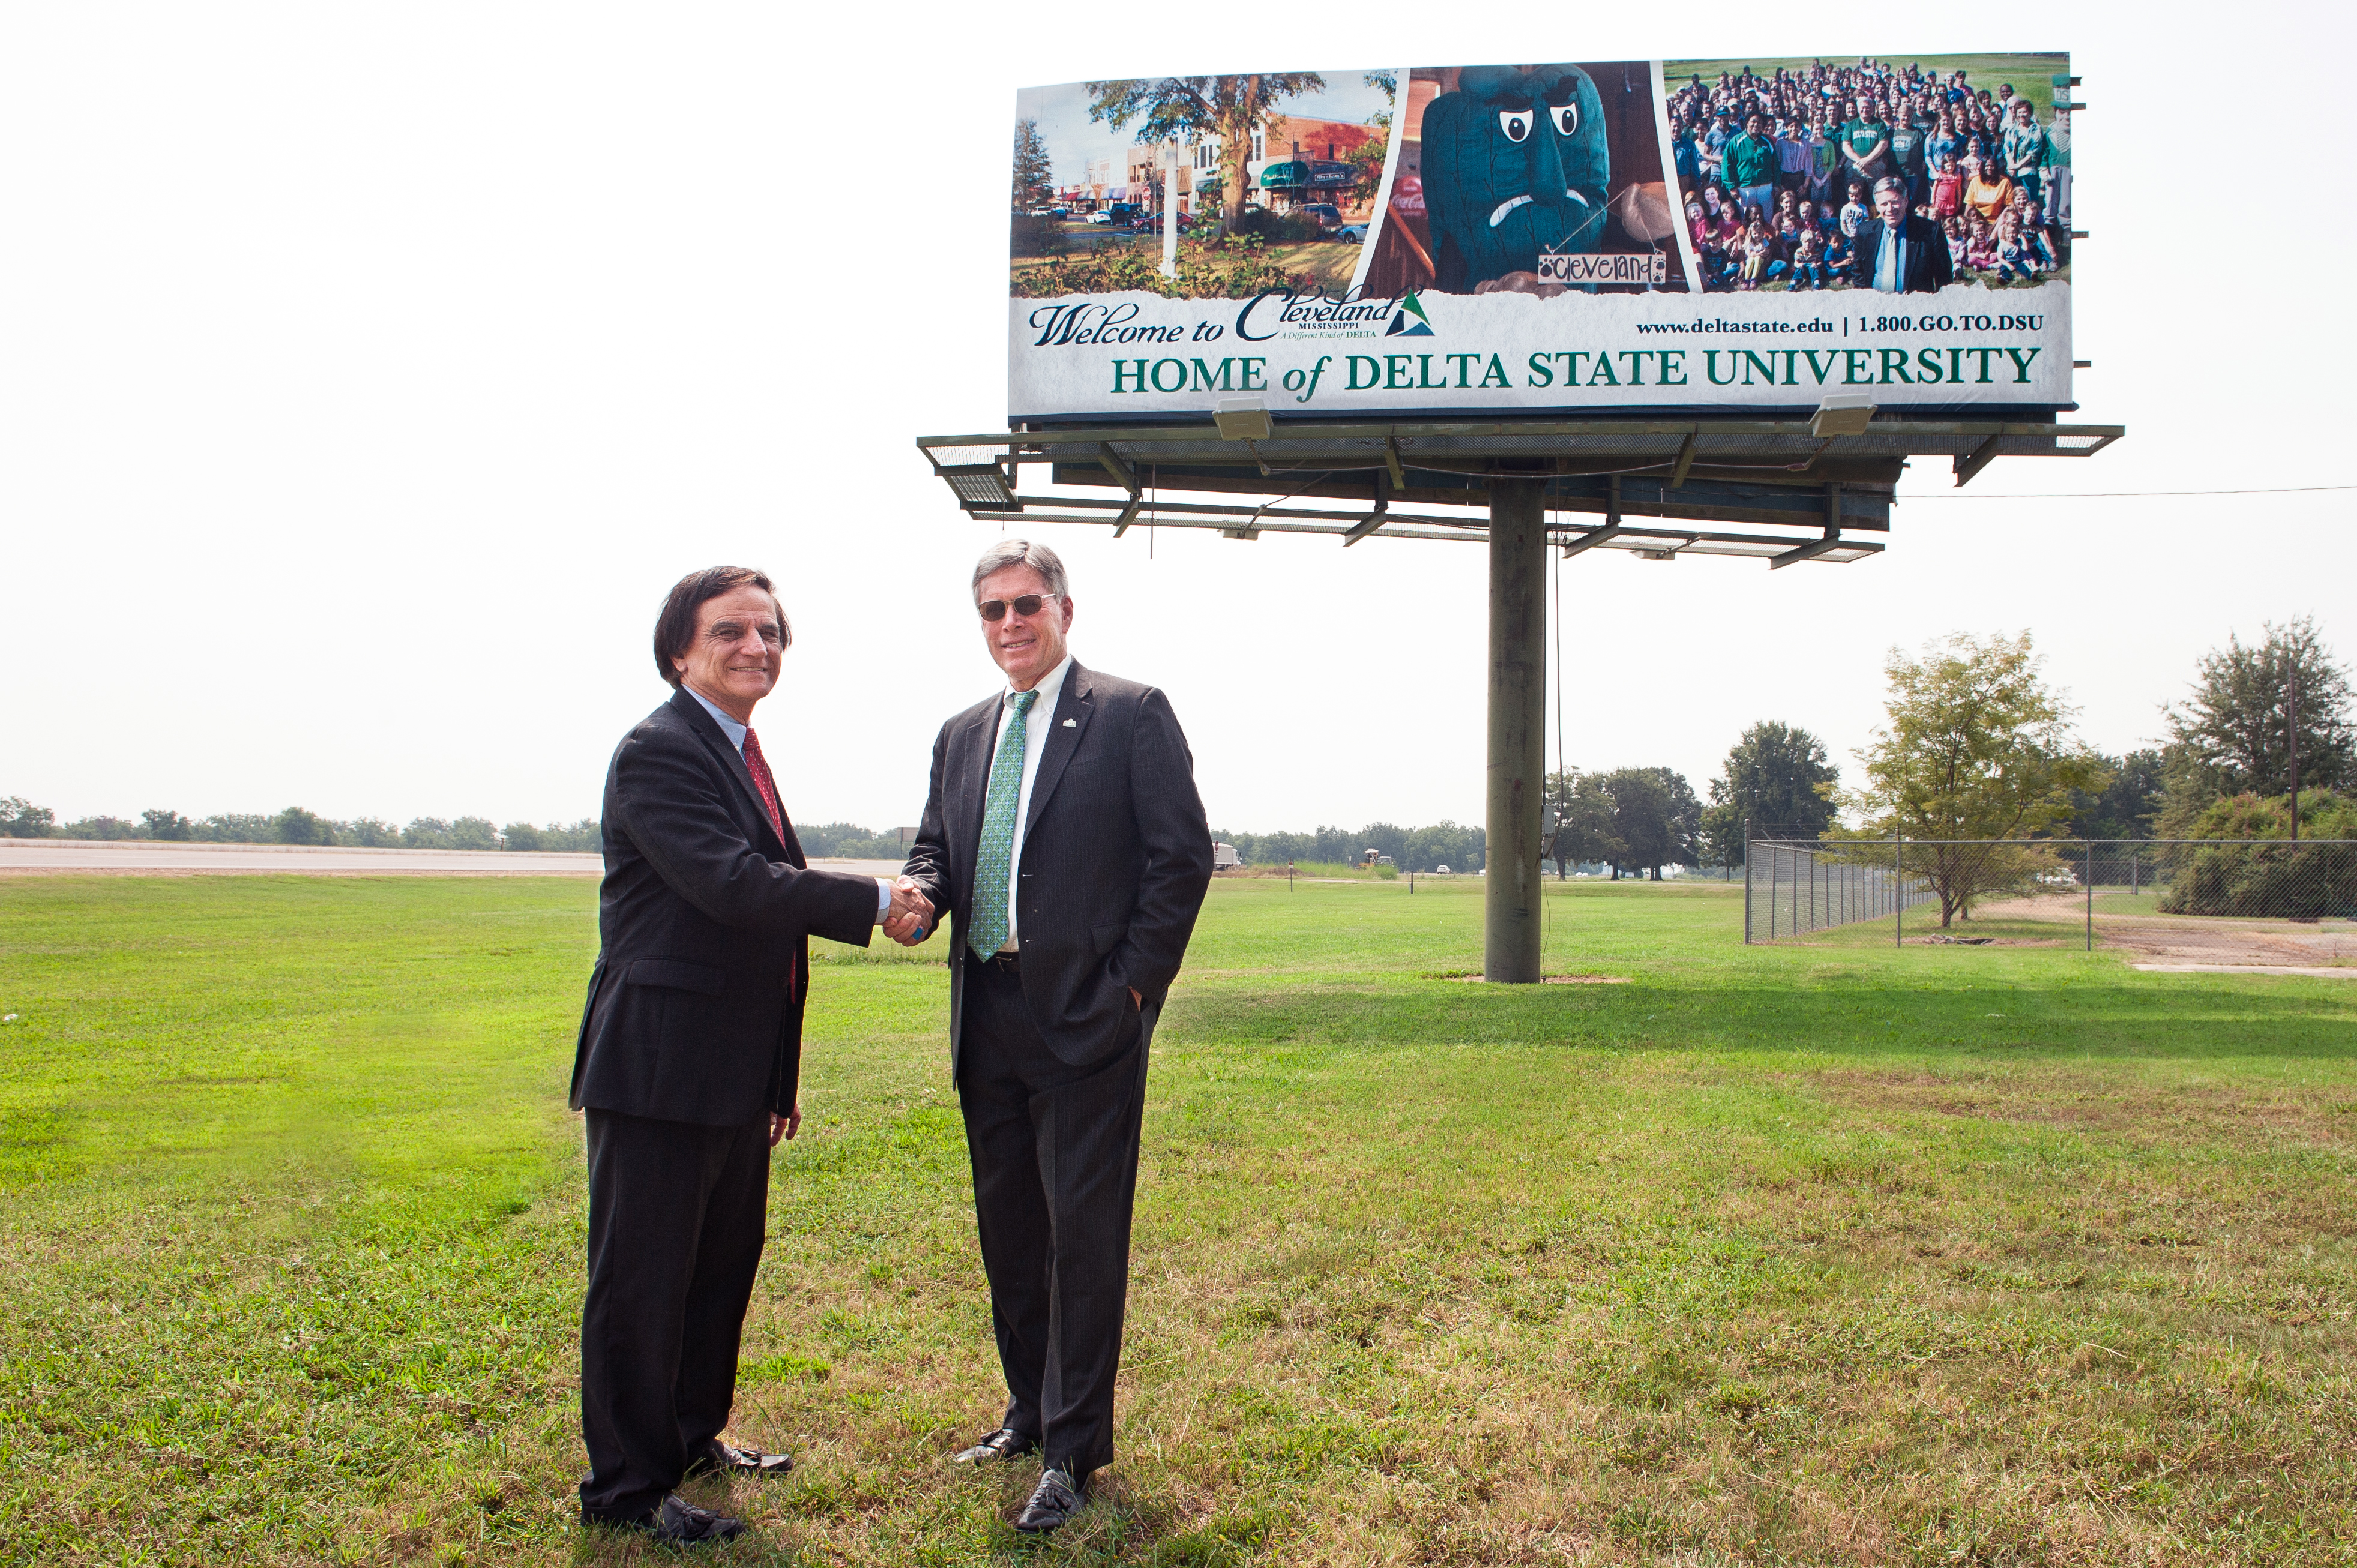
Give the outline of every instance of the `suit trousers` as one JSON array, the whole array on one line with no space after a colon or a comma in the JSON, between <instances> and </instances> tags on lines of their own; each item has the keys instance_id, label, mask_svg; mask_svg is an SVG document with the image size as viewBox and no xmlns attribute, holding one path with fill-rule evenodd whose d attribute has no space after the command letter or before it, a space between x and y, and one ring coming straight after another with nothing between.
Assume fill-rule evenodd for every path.
<instances>
[{"instance_id":1,"label":"suit trousers","mask_svg":"<svg viewBox=\"0 0 2357 1568\"><path fill-rule=\"evenodd\" d=\"M1157 1008L1137 1016L1103 1058L1073 1068L1049 1049L1032 1019L1017 976L967 954L958 1085L973 1173L980 1244L989 1285L995 1334L1010 1396L1002 1425L1039 1439L1047 1465L1082 1476L1113 1459L1115 1383L1125 1306L1130 1240L1150 1037Z\"/></svg>"},{"instance_id":2,"label":"suit trousers","mask_svg":"<svg viewBox=\"0 0 2357 1568\"><path fill-rule=\"evenodd\" d=\"M767 1120L737 1128L651 1119L592 1108L586 1112L589 1201L587 1292L582 1322L581 1410L591 1473L580 1485L584 1520L624 1520L643 1517L677 1487L692 1456L725 1429L731 1410L742 1326L764 1242L770 1155Z\"/></svg>"}]
</instances>

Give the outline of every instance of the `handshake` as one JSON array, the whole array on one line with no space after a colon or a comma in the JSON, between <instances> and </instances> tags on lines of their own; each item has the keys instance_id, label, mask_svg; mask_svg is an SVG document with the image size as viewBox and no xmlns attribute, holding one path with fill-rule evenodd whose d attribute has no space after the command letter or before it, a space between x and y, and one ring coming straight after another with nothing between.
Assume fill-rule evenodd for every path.
<instances>
[{"instance_id":1,"label":"handshake","mask_svg":"<svg viewBox=\"0 0 2357 1568\"><path fill-rule=\"evenodd\" d=\"M912 947L926 940L935 926L935 914L932 905L913 879L903 875L893 881L887 916L883 923L884 934L902 945Z\"/></svg>"}]
</instances>

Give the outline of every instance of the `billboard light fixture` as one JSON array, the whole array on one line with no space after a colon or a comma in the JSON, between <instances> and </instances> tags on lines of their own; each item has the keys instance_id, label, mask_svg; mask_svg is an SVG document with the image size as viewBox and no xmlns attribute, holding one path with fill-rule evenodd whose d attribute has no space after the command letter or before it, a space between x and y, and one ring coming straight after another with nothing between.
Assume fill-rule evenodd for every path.
<instances>
[{"instance_id":1,"label":"billboard light fixture","mask_svg":"<svg viewBox=\"0 0 2357 1568\"><path fill-rule=\"evenodd\" d=\"M1876 405L1869 395L1864 393L1837 392L1825 395L1810 421L1811 435L1821 439L1835 436L1864 435L1876 412Z\"/></svg>"},{"instance_id":2,"label":"billboard light fixture","mask_svg":"<svg viewBox=\"0 0 2357 1568\"><path fill-rule=\"evenodd\" d=\"M1272 420L1264 400L1257 398L1229 398L1218 400L1213 406L1214 422L1222 440L1253 441L1269 439L1273 429Z\"/></svg>"}]
</instances>

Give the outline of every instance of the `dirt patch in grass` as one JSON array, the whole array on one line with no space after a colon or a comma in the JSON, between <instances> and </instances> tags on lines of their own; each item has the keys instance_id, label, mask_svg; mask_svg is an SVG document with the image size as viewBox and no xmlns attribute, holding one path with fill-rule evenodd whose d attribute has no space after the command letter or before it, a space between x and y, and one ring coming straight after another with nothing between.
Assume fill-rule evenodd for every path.
<instances>
[{"instance_id":1,"label":"dirt patch in grass","mask_svg":"<svg viewBox=\"0 0 2357 1568\"><path fill-rule=\"evenodd\" d=\"M1548 975L1541 977L1541 983L1584 985L1630 983L1631 977L1589 973ZM1486 976L1476 972L1457 971L1444 971L1428 972L1424 978L1446 980L1465 983L1485 983Z\"/></svg>"},{"instance_id":2,"label":"dirt patch in grass","mask_svg":"<svg viewBox=\"0 0 2357 1568\"><path fill-rule=\"evenodd\" d=\"M2057 1075L1963 1078L1921 1071L1881 1072L1840 1071L1816 1075L1813 1081L1830 1101L1864 1109L2057 1126L2171 1144L2220 1140L2241 1142L2254 1137L2291 1138L2318 1148L2346 1149L2357 1145L2357 1118L2336 1088L2255 1097L2244 1086L2172 1084L2164 1090L2130 1088L2113 1079Z\"/></svg>"}]
</instances>

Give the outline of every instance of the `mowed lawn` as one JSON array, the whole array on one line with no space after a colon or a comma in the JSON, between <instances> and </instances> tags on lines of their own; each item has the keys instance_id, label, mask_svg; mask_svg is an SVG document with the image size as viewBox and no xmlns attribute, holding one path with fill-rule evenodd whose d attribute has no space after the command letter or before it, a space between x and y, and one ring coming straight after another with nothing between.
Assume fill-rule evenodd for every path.
<instances>
[{"instance_id":1,"label":"mowed lawn","mask_svg":"<svg viewBox=\"0 0 2357 1568\"><path fill-rule=\"evenodd\" d=\"M1549 969L1629 982L1500 988L1445 977L1480 965L1479 885L1220 883L1154 1047L1120 1429L1122 1456L1083 1519L1042 1548L1005 1525L1030 1475L961 1473L946 1455L996 1422L998 1387L942 1032L941 957L828 950L816 982L804 1134L777 1163L770 1245L744 1349L737 1434L799 1456L787 1481L697 1489L758 1526L711 1563L2319 1563L2357 1561L2357 982L2136 973L2112 954L2032 948L1743 949L1734 888L1575 882L1550 897ZM53 877L0 880L0 1561L14 1563L608 1563L667 1555L576 1526L575 1337L583 1233L578 1127L561 1104L595 932L589 881Z\"/></svg>"}]
</instances>

